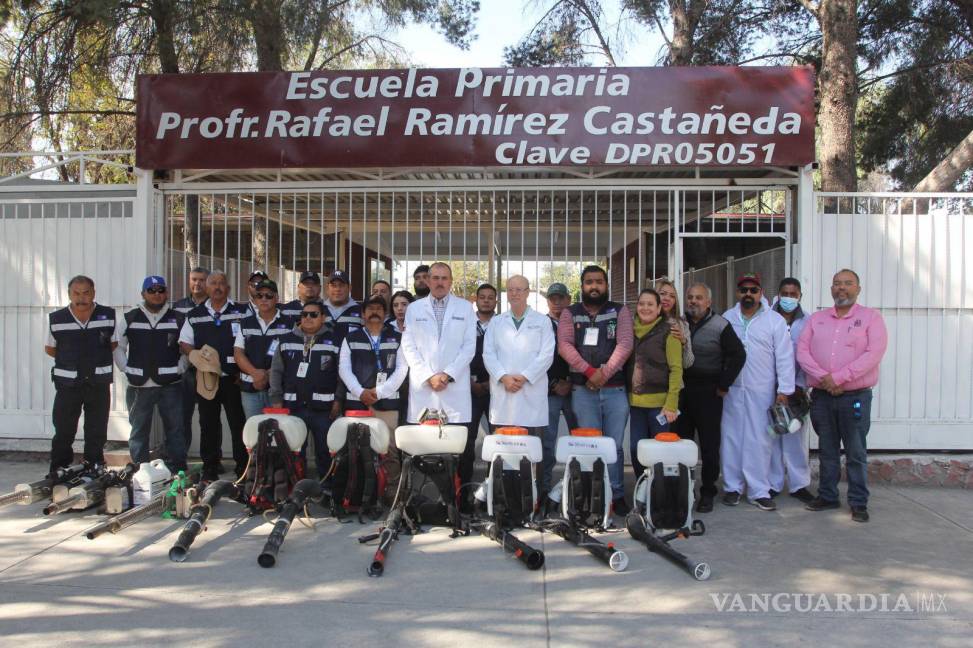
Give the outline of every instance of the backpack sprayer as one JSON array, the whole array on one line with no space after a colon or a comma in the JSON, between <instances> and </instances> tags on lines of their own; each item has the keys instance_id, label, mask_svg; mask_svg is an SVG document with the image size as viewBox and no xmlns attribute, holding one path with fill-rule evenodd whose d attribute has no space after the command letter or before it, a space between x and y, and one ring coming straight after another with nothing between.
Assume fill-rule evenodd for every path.
<instances>
[{"instance_id":1,"label":"backpack sprayer","mask_svg":"<svg viewBox=\"0 0 973 648\"><path fill-rule=\"evenodd\" d=\"M401 426L396 429L396 444L403 454L402 471L394 500L384 524L378 533L360 537L358 542L363 543L378 539L378 546L367 572L370 576L381 576L384 572L384 563L393 544L404 530L412 534L420 532L422 523L450 525L453 530L451 537L456 537L464 532L458 509L459 486L457 472L458 460L466 445L467 429L465 425L448 425L445 415L433 410L424 410L420 416L420 424Z\"/></svg>"},{"instance_id":2,"label":"backpack sprayer","mask_svg":"<svg viewBox=\"0 0 973 648\"><path fill-rule=\"evenodd\" d=\"M615 462L617 458L615 441L603 435L600 430L588 428L578 428L571 431L570 436L559 437L556 447L556 460L566 466L562 480L552 488L548 498L555 504L559 505L561 516L551 516L537 525L542 531L549 531L584 549L606 564L614 571L624 571L628 564L628 556L611 543L605 544L590 535L588 529L605 530L610 527L612 494L607 466Z\"/></svg>"},{"instance_id":3,"label":"backpack sprayer","mask_svg":"<svg viewBox=\"0 0 973 648\"><path fill-rule=\"evenodd\" d=\"M680 438L676 433L662 432L653 439L644 439L638 442L636 449L639 462L646 467L644 474L638 478L635 488L635 510L625 519L630 536L646 545L649 551L661 554L685 570L697 580L708 580L711 574L710 565L689 558L672 548L669 542L675 539L705 534L705 526L700 520L693 520L692 513L694 497L693 473L698 460L698 448L693 441ZM659 534L664 529L674 530L667 534Z\"/></svg>"},{"instance_id":4,"label":"backpack sprayer","mask_svg":"<svg viewBox=\"0 0 973 648\"><path fill-rule=\"evenodd\" d=\"M332 479L331 500L332 512L336 519L349 512L357 512L359 523L364 523L363 515L367 513L378 515L380 511L379 498L386 485L385 471L381 464L381 459L388 451L391 432L383 421L373 416L370 410L348 410L344 416L334 421L329 429L327 440L329 450L333 458L330 471Z\"/></svg>"},{"instance_id":5,"label":"backpack sprayer","mask_svg":"<svg viewBox=\"0 0 973 648\"><path fill-rule=\"evenodd\" d=\"M322 480L304 479L297 483L288 499L277 506L278 516L273 529L258 559L258 565L268 568L276 565L278 552L295 517L312 501L320 501L330 494L332 514L339 519L346 512L357 512L360 524L364 522L362 515L367 512L378 512L378 496L384 489L385 481L380 459L388 451L390 432L383 421L372 416L370 411L347 411L345 416L334 421L328 430L327 443L333 459L328 474ZM329 494L321 484L329 478L333 485Z\"/></svg>"},{"instance_id":6,"label":"backpack sprayer","mask_svg":"<svg viewBox=\"0 0 973 648\"><path fill-rule=\"evenodd\" d=\"M482 445L481 456L490 466L487 477L474 494L477 509L486 509L484 518L475 518L469 523L469 527L496 542L532 570L538 569L544 565L544 553L528 545L512 534L511 529L518 526L527 526L532 522L537 508L536 465L542 461L542 444L540 438L527 435L527 429L519 427L501 427L493 434L485 437Z\"/></svg>"},{"instance_id":7,"label":"backpack sprayer","mask_svg":"<svg viewBox=\"0 0 973 648\"><path fill-rule=\"evenodd\" d=\"M289 415L289 409L265 408L264 413L248 418L241 437L249 455L246 469L240 480L242 500L249 510L250 515L274 508L287 498L295 484L304 477L304 461L300 453L307 437L307 427L302 419Z\"/></svg>"},{"instance_id":8,"label":"backpack sprayer","mask_svg":"<svg viewBox=\"0 0 973 648\"><path fill-rule=\"evenodd\" d=\"M220 499L224 497L242 502L251 516L258 512L275 508L286 501L304 473L304 463L300 453L307 436L307 428L302 419L290 415L287 409L265 408L264 414L248 418L243 431L243 441L249 453L247 466L242 476L236 482L217 480L208 485L197 503L191 507L188 519L176 542L169 551L169 558L174 562L184 562L188 556L189 549L206 524Z\"/></svg>"}]
</instances>

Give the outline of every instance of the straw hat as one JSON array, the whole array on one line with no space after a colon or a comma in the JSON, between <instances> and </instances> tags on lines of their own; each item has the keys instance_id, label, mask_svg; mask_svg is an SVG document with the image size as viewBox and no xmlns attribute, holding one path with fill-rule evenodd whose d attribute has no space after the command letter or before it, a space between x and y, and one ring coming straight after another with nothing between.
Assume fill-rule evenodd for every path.
<instances>
[{"instance_id":1,"label":"straw hat","mask_svg":"<svg viewBox=\"0 0 973 648\"><path fill-rule=\"evenodd\" d=\"M205 345L200 349L191 351L189 355L189 361L197 370L196 388L199 395L208 400L214 399L219 386L219 379L222 371L218 352L211 345Z\"/></svg>"}]
</instances>

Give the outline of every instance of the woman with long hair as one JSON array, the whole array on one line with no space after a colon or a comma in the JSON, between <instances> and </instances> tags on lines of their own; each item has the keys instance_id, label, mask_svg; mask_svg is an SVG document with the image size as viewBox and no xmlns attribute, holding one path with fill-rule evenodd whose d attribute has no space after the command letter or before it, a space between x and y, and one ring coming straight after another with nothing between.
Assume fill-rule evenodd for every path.
<instances>
[{"instance_id":1,"label":"woman with long hair","mask_svg":"<svg viewBox=\"0 0 973 648\"><path fill-rule=\"evenodd\" d=\"M406 311L408 307L415 299L411 292L405 290L401 290L394 293L391 298L391 305L392 317L386 325L401 334L404 330L404 323ZM403 382L399 392L399 425L405 425L408 407L409 382L407 377Z\"/></svg>"},{"instance_id":2,"label":"woman with long hair","mask_svg":"<svg viewBox=\"0 0 973 648\"><path fill-rule=\"evenodd\" d=\"M662 299L656 290L649 288L642 291L639 296L634 319L634 348L626 366L629 389L630 417L630 446L633 469L637 478L645 471L637 458L637 445L640 440L655 437L659 432L668 431L678 415L679 393L682 387L683 347L668 325L662 309Z\"/></svg>"},{"instance_id":3,"label":"woman with long hair","mask_svg":"<svg viewBox=\"0 0 973 648\"><path fill-rule=\"evenodd\" d=\"M406 290L401 290L394 293L391 298L391 318L389 323L397 332L402 333L404 329L405 314L408 307L414 300L413 294Z\"/></svg>"},{"instance_id":4,"label":"woman with long hair","mask_svg":"<svg viewBox=\"0 0 973 648\"><path fill-rule=\"evenodd\" d=\"M656 281L655 288L661 299L662 312L668 323L671 335L680 342L682 349L682 361L683 369L687 369L693 365L694 359L692 347L690 328L688 322L681 314L678 295L674 284L669 278L664 277Z\"/></svg>"}]
</instances>

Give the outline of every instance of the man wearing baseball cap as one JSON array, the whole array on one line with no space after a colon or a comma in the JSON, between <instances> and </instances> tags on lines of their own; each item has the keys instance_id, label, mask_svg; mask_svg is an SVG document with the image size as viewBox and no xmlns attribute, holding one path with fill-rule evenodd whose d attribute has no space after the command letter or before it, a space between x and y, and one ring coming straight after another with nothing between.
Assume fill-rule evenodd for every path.
<instances>
[{"instance_id":1,"label":"man wearing baseball cap","mask_svg":"<svg viewBox=\"0 0 973 648\"><path fill-rule=\"evenodd\" d=\"M770 477L773 443L767 431L768 411L776 399L785 403L795 388L794 352L786 321L781 315L771 309L763 294L760 274L746 273L737 278L738 303L724 314L746 349L746 361L724 400L722 419L721 463L725 491L723 503L732 507L738 504L744 491L752 504L765 511L775 510L776 506L770 494Z\"/></svg>"},{"instance_id":2,"label":"man wearing baseball cap","mask_svg":"<svg viewBox=\"0 0 973 648\"><path fill-rule=\"evenodd\" d=\"M328 299L324 302L330 319L333 323L336 333L343 338L352 328L359 328L363 326L362 309L360 304L350 297L350 282L347 274L341 270L334 270L331 274L328 281Z\"/></svg>"},{"instance_id":3,"label":"man wearing baseball cap","mask_svg":"<svg viewBox=\"0 0 973 648\"><path fill-rule=\"evenodd\" d=\"M272 360L280 343L280 338L292 330L289 319L282 316L277 306L278 290L275 282L266 278L257 282L254 296L257 306L256 312L248 315L241 323L241 328L234 340L234 357L240 369L240 378L241 400L247 418L260 414L264 408L271 405L269 398L269 374Z\"/></svg>"},{"instance_id":4,"label":"man wearing baseball cap","mask_svg":"<svg viewBox=\"0 0 973 648\"><path fill-rule=\"evenodd\" d=\"M547 373L549 389L548 394L548 427L543 439L543 458L540 484L542 492L547 492L551 487L553 469L556 462L555 451L561 417L563 413L568 430L578 427L577 419L572 409L571 396L572 384L570 376L570 367L555 348L553 362ZM551 283L546 292L548 315L556 338L560 316L564 309L572 305L569 291L564 283Z\"/></svg>"},{"instance_id":5,"label":"man wearing baseball cap","mask_svg":"<svg viewBox=\"0 0 973 648\"><path fill-rule=\"evenodd\" d=\"M179 334L185 320L185 315L171 308L168 302L168 289L165 279L160 276L148 276L142 283L142 304L124 314L116 327L118 344L114 352L115 364L128 380L126 399L131 427L129 449L133 462L142 463L150 460L150 434L154 410L158 410L163 424L166 452L166 464L173 473L186 468L186 448L183 421L182 375L187 364L178 344Z\"/></svg>"},{"instance_id":6,"label":"man wearing baseball cap","mask_svg":"<svg viewBox=\"0 0 973 648\"><path fill-rule=\"evenodd\" d=\"M257 285L262 281L269 279L267 273L261 270L257 270L252 272L247 282L247 286L249 297L248 307L251 313L257 313L257 306L256 299Z\"/></svg>"},{"instance_id":7,"label":"man wearing baseball cap","mask_svg":"<svg viewBox=\"0 0 973 648\"><path fill-rule=\"evenodd\" d=\"M313 302L320 302L321 288L321 280L319 274L311 270L307 270L301 273L297 288L298 294L298 298L287 303L281 306L281 314L288 319L291 326L294 327L300 323L301 313L304 305Z\"/></svg>"}]
</instances>

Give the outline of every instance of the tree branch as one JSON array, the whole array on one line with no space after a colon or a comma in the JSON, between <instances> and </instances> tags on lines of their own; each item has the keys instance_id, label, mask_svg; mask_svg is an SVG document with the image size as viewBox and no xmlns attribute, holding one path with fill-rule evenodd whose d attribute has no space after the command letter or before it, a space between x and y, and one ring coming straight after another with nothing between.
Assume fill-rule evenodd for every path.
<instances>
[{"instance_id":1,"label":"tree branch","mask_svg":"<svg viewBox=\"0 0 973 648\"><path fill-rule=\"evenodd\" d=\"M20 117L35 116L70 115L106 115L136 116L135 111L113 110L38 110L34 111L20 111L0 113L0 119L11 119Z\"/></svg>"},{"instance_id":2,"label":"tree branch","mask_svg":"<svg viewBox=\"0 0 973 648\"><path fill-rule=\"evenodd\" d=\"M602 50L607 59L610 66L617 66L611 50L596 20L587 3L583 0L572 0L572 4L585 15L600 44Z\"/></svg>"},{"instance_id":3,"label":"tree branch","mask_svg":"<svg viewBox=\"0 0 973 648\"><path fill-rule=\"evenodd\" d=\"M881 75L860 83L859 88L861 90L865 89L881 81L901 75L916 71L928 69L933 69L941 66L948 65L965 61L967 59L953 59L935 62L927 64L920 64L903 68L884 75Z\"/></svg>"},{"instance_id":4,"label":"tree branch","mask_svg":"<svg viewBox=\"0 0 973 648\"><path fill-rule=\"evenodd\" d=\"M820 2L816 3L811 0L798 0L801 5L810 13L817 19L820 19L819 12L820 14Z\"/></svg>"}]
</instances>

